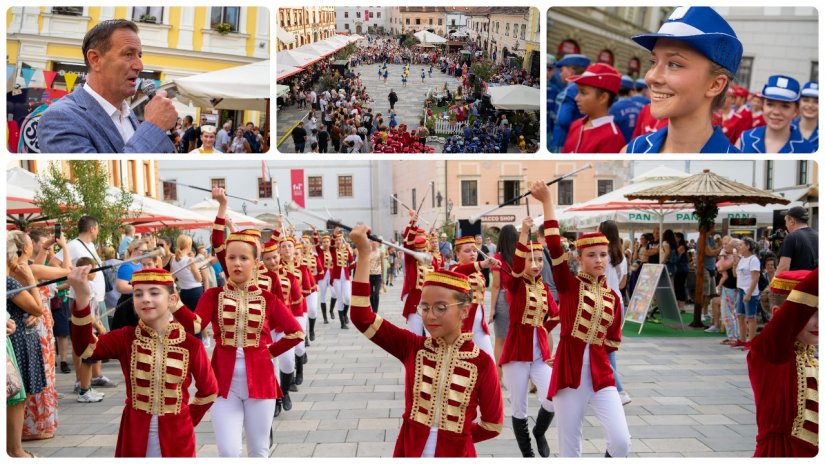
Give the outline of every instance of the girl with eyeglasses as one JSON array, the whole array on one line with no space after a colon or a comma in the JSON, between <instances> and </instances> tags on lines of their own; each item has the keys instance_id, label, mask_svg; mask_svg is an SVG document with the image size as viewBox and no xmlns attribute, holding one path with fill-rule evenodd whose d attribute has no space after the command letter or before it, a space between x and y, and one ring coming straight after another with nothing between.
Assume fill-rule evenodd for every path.
<instances>
[{"instance_id":1,"label":"girl with eyeglasses","mask_svg":"<svg viewBox=\"0 0 825 464\"><path fill-rule=\"evenodd\" d=\"M462 321L467 318L471 305L470 284L464 275L444 270L430 272L425 276L417 311L431 336L424 337L396 326L372 311L370 307L369 262L370 246L368 226L358 225L348 235L357 248L357 260L352 287L351 314L353 325L369 339L402 362L405 369L405 405L401 427L393 454L397 457L476 457L475 443L493 438L501 432L503 420L503 402L495 364L490 356L484 355L473 342L471 333L462 333Z\"/></svg>"}]
</instances>

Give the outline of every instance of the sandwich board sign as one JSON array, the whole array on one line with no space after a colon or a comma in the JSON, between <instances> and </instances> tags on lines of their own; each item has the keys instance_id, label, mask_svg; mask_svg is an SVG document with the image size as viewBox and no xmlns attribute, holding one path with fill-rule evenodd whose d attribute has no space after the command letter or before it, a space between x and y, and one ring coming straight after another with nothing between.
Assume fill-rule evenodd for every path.
<instances>
[{"instance_id":1,"label":"sandwich board sign","mask_svg":"<svg viewBox=\"0 0 825 464\"><path fill-rule=\"evenodd\" d=\"M642 268L625 314L625 321L640 324L639 333L641 333L654 299L664 319L678 321L678 327L684 330L684 325L681 320L677 302L671 280L664 264L644 264Z\"/></svg>"}]
</instances>

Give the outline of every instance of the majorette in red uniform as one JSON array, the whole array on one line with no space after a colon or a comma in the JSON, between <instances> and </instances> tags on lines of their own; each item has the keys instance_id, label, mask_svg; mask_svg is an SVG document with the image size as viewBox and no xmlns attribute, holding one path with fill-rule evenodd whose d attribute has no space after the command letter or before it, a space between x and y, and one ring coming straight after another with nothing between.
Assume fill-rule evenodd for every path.
<instances>
[{"instance_id":1,"label":"majorette in red uniform","mask_svg":"<svg viewBox=\"0 0 825 464\"><path fill-rule=\"evenodd\" d=\"M734 97L737 107L724 116L722 127L723 132L730 141L735 144L743 132L751 129L753 124L753 119L751 110L745 103L750 92L745 88L740 86L732 85L729 90L729 94Z\"/></svg>"},{"instance_id":2,"label":"majorette in red uniform","mask_svg":"<svg viewBox=\"0 0 825 464\"><path fill-rule=\"evenodd\" d=\"M297 244L294 236L280 235L276 230L273 235L279 243L279 253L281 258L278 268L278 272L282 285L289 282L289 290L285 291L293 297L289 304L292 314L299 323L303 331L306 331L307 323L307 297L310 293L311 283L307 278L308 272L301 264L301 253L297 248ZM297 392L297 386L303 384L303 365L307 362L306 347L306 338L294 346L294 361L295 374L292 384L284 387ZM291 367L288 360L285 364L286 372ZM287 356L285 354L278 358L279 362Z\"/></svg>"},{"instance_id":3,"label":"majorette in red uniform","mask_svg":"<svg viewBox=\"0 0 825 464\"><path fill-rule=\"evenodd\" d=\"M328 324L326 298L327 290L330 289L331 297L329 308L329 317L334 320L334 311L336 300L334 290L331 285L331 277L333 262L333 257L331 251L331 240L329 234L323 234L323 236L319 236L318 232L313 230L313 240L319 260L321 264L319 270L320 274L316 277L319 287L320 304L325 324Z\"/></svg>"},{"instance_id":4,"label":"majorette in red uniform","mask_svg":"<svg viewBox=\"0 0 825 464\"><path fill-rule=\"evenodd\" d=\"M227 281L225 286L208 289L201 298L194 315L188 311L175 311L175 317L190 333L198 333L211 323L215 329L215 347L211 361L219 384L219 397L211 411L219 455L223 457L236 457L240 455L242 432L247 436L248 456L268 456L270 431L277 398L282 395L274 374L272 359L299 343L305 337L299 325L288 312L287 307L271 293L260 288L253 281L258 268L255 258L258 242L254 232L241 231L229 235L225 244ZM255 263L248 277L241 256L247 253ZM270 330L286 334L279 341L272 342Z\"/></svg>"},{"instance_id":5,"label":"majorette in red uniform","mask_svg":"<svg viewBox=\"0 0 825 464\"><path fill-rule=\"evenodd\" d=\"M262 261L267 269L264 274L258 276L259 285L265 290L269 291L289 309L288 313L294 317L291 308L293 308L292 301L302 301L300 285L294 283L294 276L279 273L281 259L277 242L271 239L262 246ZM279 382L282 387L283 397L277 399L274 417L278 417L282 409L288 411L292 409L292 404L289 392L298 390L294 382L295 370L295 347L291 347L276 357L279 374ZM286 335L273 329L270 334L274 341L278 341ZM300 313L300 305L294 305L297 309Z\"/></svg>"},{"instance_id":6,"label":"majorette in red uniform","mask_svg":"<svg viewBox=\"0 0 825 464\"><path fill-rule=\"evenodd\" d=\"M570 127L562 149L562 153L619 153L627 143L619 127L615 124L613 115L609 114L609 98L602 107L598 107L599 102L593 102L585 107L580 105L581 111L585 112L585 117L573 121ZM590 65L584 73L567 78L568 82L575 83L579 88L579 92L576 98L577 102L586 97L582 90L588 87L611 95L615 97L619 92L621 84L621 74L613 67L604 63L595 63Z\"/></svg>"},{"instance_id":7,"label":"majorette in red uniform","mask_svg":"<svg viewBox=\"0 0 825 464\"><path fill-rule=\"evenodd\" d=\"M163 334L159 333L141 319L136 327L125 327L97 337L92 332L93 317L90 308L85 274L79 269L82 279L75 289L76 298L72 307L71 332L74 352L83 359L119 359L126 382L126 404L122 414L115 453L115 457L196 457L196 427L217 396L218 385L202 343L176 322L169 322ZM132 274L131 285L138 291L140 287L161 286L169 288L169 295L173 294L174 278L164 269L143 269ZM194 378L196 393L190 404L189 386ZM141 301L144 297L137 293L135 299L136 307L144 307ZM168 308L154 308L168 320ZM146 288L144 295L151 299L150 290ZM143 311L137 308L139 316Z\"/></svg>"},{"instance_id":8,"label":"majorette in red uniform","mask_svg":"<svg viewBox=\"0 0 825 464\"><path fill-rule=\"evenodd\" d=\"M352 322L366 337L402 362L405 369L405 405L401 427L394 451L394 457L476 457L474 443L493 438L501 432L503 420L503 402L495 364L491 357L485 355L473 344L471 334L460 332L461 322L454 306L466 308L469 285L465 276L448 271L434 271L427 275L424 286L440 287L451 291L446 296L456 302L432 301L427 304L443 305L441 316L428 313L438 309L428 306L427 319L439 324L455 324L450 327L438 327L456 340L449 342L443 338L424 337L399 328L372 311L369 305L369 243L365 237L361 237L364 243L358 243L359 257L352 297ZM351 235L359 233L359 225Z\"/></svg>"},{"instance_id":9,"label":"majorette in red uniform","mask_svg":"<svg viewBox=\"0 0 825 464\"><path fill-rule=\"evenodd\" d=\"M350 303L351 289L350 265L352 261L352 254L345 242L342 234L338 229L334 234L330 250L332 254L333 260L331 276L331 282L334 289L334 294L338 299L337 306L342 308L337 310L341 324L341 329L348 329L348 311ZM335 309L331 307L331 311Z\"/></svg>"},{"instance_id":10,"label":"majorette in red uniform","mask_svg":"<svg viewBox=\"0 0 825 464\"><path fill-rule=\"evenodd\" d=\"M507 281L507 292L512 296L509 324L499 364L511 395L512 423L517 442L524 457L534 457L528 427L528 396L530 380L535 385L541 403L533 430L540 456L549 457L549 447L544 436L554 416L554 407L551 399L547 397L552 371L550 364L552 349L552 341L548 341L548 334L558 322L558 308L547 285L542 279L541 270L543 266L543 246L539 243L528 243L528 236L533 220L529 218L523 223L513 261L512 274Z\"/></svg>"},{"instance_id":11,"label":"majorette in red uniform","mask_svg":"<svg viewBox=\"0 0 825 464\"><path fill-rule=\"evenodd\" d=\"M752 106L752 121L751 128L755 128L765 126L766 122L764 118L764 114L763 110L764 106L764 96L759 90L751 94L751 103L757 107ZM755 102L757 99L760 101Z\"/></svg>"},{"instance_id":12,"label":"majorette in red uniform","mask_svg":"<svg viewBox=\"0 0 825 464\"><path fill-rule=\"evenodd\" d=\"M404 254L404 278L401 297L404 301L402 315L407 319L407 328L416 335L426 334L421 318L416 309L421 297L421 292L426 274L436 269L436 264L434 258L430 263L424 264L409 254ZM416 218L413 217L404 232L404 248L419 252L426 252L428 248L428 241L424 235L424 231L416 226Z\"/></svg>"},{"instance_id":13,"label":"majorette in red uniform","mask_svg":"<svg viewBox=\"0 0 825 464\"><path fill-rule=\"evenodd\" d=\"M432 230L428 237L429 243L429 253L433 256L434 264L434 269L443 269L445 265L445 257L440 253L438 235Z\"/></svg>"},{"instance_id":14,"label":"majorette in red uniform","mask_svg":"<svg viewBox=\"0 0 825 464\"><path fill-rule=\"evenodd\" d=\"M549 188L542 182L535 182L529 190L543 204L545 237L550 253L553 276L559 298L560 339L555 354L552 375L547 397L553 399L561 457L581 456L581 431L586 409L589 404L605 430L607 454L616 457L626 457L630 449L630 436L623 408L607 353L618 349L621 341L621 324L619 296L607 286L604 270L609 265L608 240L602 233L583 234L575 243L582 271L574 276L567 263L568 257L561 244L561 239Z\"/></svg>"},{"instance_id":15,"label":"majorette in red uniform","mask_svg":"<svg viewBox=\"0 0 825 464\"><path fill-rule=\"evenodd\" d=\"M752 341L747 358L750 380L754 394L757 428L755 457L815 457L818 453L818 361L815 355L818 344L818 268L811 271L788 271L777 275L771 284L771 292L778 294L787 294L787 300L774 313L772 319Z\"/></svg>"},{"instance_id":16,"label":"majorette in red uniform","mask_svg":"<svg viewBox=\"0 0 825 464\"><path fill-rule=\"evenodd\" d=\"M449 270L467 276L470 286L470 294L472 301L468 316L463 322L462 332L473 333L473 343L494 359L494 353L484 312L483 304L487 283L481 269L489 268L491 261L480 262L476 261L478 255L475 248L475 236L465 236L456 239L454 243L454 255L460 261Z\"/></svg>"},{"instance_id":17,"label":"majorette in red uniform","mask_svg":"<svg viewBox=\"0 0 825 464\"><path fill-rule=\"evenodd\" d=\"M302 259L304 267L307 269L307 280L311 283L309 295L306 297L307 301L307 310L309 334L309 341L315 341L315 327L319 304L319 290L318 279L323 277L323 269L322 264L312 245L310 236L303 235L301 241L303 253Z\"/></svg>"}]
</instances>

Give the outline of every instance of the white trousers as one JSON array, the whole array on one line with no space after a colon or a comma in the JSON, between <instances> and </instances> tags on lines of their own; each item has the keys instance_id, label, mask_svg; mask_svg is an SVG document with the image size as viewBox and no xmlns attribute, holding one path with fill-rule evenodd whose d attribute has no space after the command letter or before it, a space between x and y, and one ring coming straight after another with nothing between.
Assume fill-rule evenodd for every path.
<instances>
[{"instance_id":1,"label":"white trousers","mask_svg":"<svg viewBox=\"0 0 825 464\"><path fill-rule=\"evenodd\" d=\"M351 289L351 281L345 279L344 276L346 271L342 269L340 278L334 281L333 288L334 294L337 298L336 303L336 310L343 311L343 305L350 305Z\"/></svg>"},{"instance_id":2,"label":"white trousers","mask_svg":"<svg viewBox=\"0 0 825 464\"><path fill-rule=\"evenodd\" d=\"M273 359L276 372L280 371L286 374L292 374L295 370L295 347L293 347ZM273 340L278 341L286 335L281 332L277 332L271 331Z\"/></svg>"},{"instance_id":3,"label":"white trousers","mask_svg":"<svg viewBox=\"0 0 825 464\"><path fill-rule=\"evenodd\" d=\"M613 457L627 457L630 451L631 441L624 410L616 386L609 386L594 393L590 371L588 347L585 351L583 358L587 362L582 364L581 384L578 389L564 388L557 392L553 400L555 408L555 417L557 428L560 457L581 457L582 439L582 427L588 403L604 429L607 452Z\"/></svg>"},{"instance_id":4,"label":"white trousers","mask_svg":"<svg viewBox=\"0 0 825 464\"><path fill-rule=\"evenodd\" d=\"M240 457L242 449L242 434L246 433L247 449L247 457L267 457L269 453L269 440L276 403L276 399L253 399L249 398L246 370L242 350L238 350L239 354L236 358L231 387L227 398L218 397L211 409L213 428L215 434L219 456L224 457Z\"/></svg>"},{"instance_id":5,"label":"white trousers","mask_svg":"<svg viewBox=\"0 0 825 464\"><path fill-rule=\"evenodd\" d=\"M158 415L153 415L150 421L149 427L149 431L146 454L146 457L162 457L161 449L159 440L158 427Z\"/></svg>"},{"instance_id":6,"label":"white trousers","mask_svg":"<svg viewBox=\"0 0 825 464\"><path fill-rule=\"evenodd\" d=\"M306 351L305 341L301 340L296 346L295 344L294 351L295 355L299 356L303 356ZM307 330L307 326L308 320L306 315L295 318L299 323L306 337L308 337Z\"/></svg>"},{"instance_id":7,"label":"white trousers","mask_svg":"<svg viewBox=\"0 0 825 464\"><path fill-rule=\"evenodd\" d=\"M324 273L324 278L318 282L320 298L320 301L326 303L327 301L327 289L330 288L330 271L328 270Z\"/></svg>"},{"instance_id":8,"label":"white trousers","mask_svg":"<svg viewBox=\"0 0 825 464\"><path fill-rule=\"evenodd\" d=\"M316 291L312 293L307 297L307 304L308 310L307 314L309 318L313 319L317 318L318 311L319 305L319 293L320 292Z\"/></svg>"},{"instance_id":9,"label":"white trousers","mask_svg":"<svg viewBox=\"0 0 825 464\"><path fill-rule=\"evenodd\" d=\"M495 361L493 347L489 334L485 333L482 326L483 312L481 305L479 305L476 310L472 331L474 344L481 350L488 354Z\"/></svg>"},{"instance_id":10,"label":"white trousers","mask_svg":"<svg viewBox=\"0 0 825 464\"><path fill-rule=\"evenodd\" d=\"M553 401L547 399L552 370L542 359L541 352L536 339L536 330L533 330L533 361L512 361L502 365L502 372L505 383L507 382L512 410L512 417L520 419L527 418L529 383L531 379L536 388L536 393L541 403L541 407L548 411L554 411Z\"/></svg>"},{"instance_id":11,"label":"white trousers","mask_svg":"<svg viewBox=\"0 0 825 464\"><path fill-rule=\"evenodd\" d=\"M417 335L429 336L429 334L424 327L422 317L417 313L411 313L407 318L407 330Z\"/></svg>"},{"instance_id":12,"label":"white trousers","mask_svg":"<svg viewBox=\"0 0 825 464\"><path fill-rule=\"evenodd\" d=\"M431 458L435 456L437 440L438 427L431 427L430 432L421 456L423 458Z\"/></svg>"}]
</instances>

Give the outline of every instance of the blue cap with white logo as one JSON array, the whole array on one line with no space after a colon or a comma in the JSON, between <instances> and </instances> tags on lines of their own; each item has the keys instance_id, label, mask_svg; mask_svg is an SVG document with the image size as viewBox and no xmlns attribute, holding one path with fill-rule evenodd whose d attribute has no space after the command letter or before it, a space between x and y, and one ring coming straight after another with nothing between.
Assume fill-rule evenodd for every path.
<instances>
[{"instance_id":1,"label":"blue cap with white logo","mask_svg":"<svg viewBox=\"0 0 825 464\"><path fill-rule=\"evenodd\" d=\"M631 38L643 47L652 51L658 39L665 38L686 43L694 48L706 57L734 74L737 72L743 52L743 47L736 34L726 20L710 7L686 7L682 6L675 9L667 20L656 33L638 35Z\"/></svg>"},{"instance_id":2,"label":"blue cap with white logo","mask_svg":"<svg viewBox=\"0 0 825 464\"><path fill-rule=\"evenodd\" d=\"M643 79L645 78L639 78L635 80L636 90L640 90L648 87L645 80Z\"/></svg>"},{"instance_id":3,"label":"blue cap with white logo","mask_svg":"<svg viewBox=\"0 0 825 464\"><path fill-rule=\"evenodd\" d=\"M620 89L623 90L630 90L634 89L635 85L633 78L627 75L622 75L621 78Z\"/></svg>"},{"instance_id":4,"label":"blue cap with white logo","mask_svg":"<svg viewBox=\"0 0 825 464\"><path fill-rule=\"evenodd\" d=\"M769 77L767 84L763 88L761 93L767 99L791 102L799 101L800 95L800 85L798 81L788 76L780 75L773 75Z\"/></svg>"},{"instance_id":5,"label":"blue cap with white logo","mask_svg":"<svg viewBox=\"0 0 825 464\"><path fill-rule=\"evenodd\" d=\"M556 67L571 66L576 66L580 67L585 68L590 65L591 61L585 55L579 54L566 54L563 58L556 63Z\"/></svg>"},{"instance_id":6,"label":"blue cap with white logo","mask_svg":"<svg viewBox=\"0 0 825 464\"><path fill-rule=\"evenodd\" d=\"M802 86L801 96L806 97L811 97L818 98L818 81L811 81Z\"/></svg>"},{"instance_id":7,"label":"blue cap with white logo","mask_svg":"<svg viewBox=\"0 0 825 464\"><path fill-rule=\"evenodd\" d=\"M547 62L547 67L551 67L555 66L557 61L556 57L552 54L547 52L546 56Z\"/></svg>"}]
</instances>

